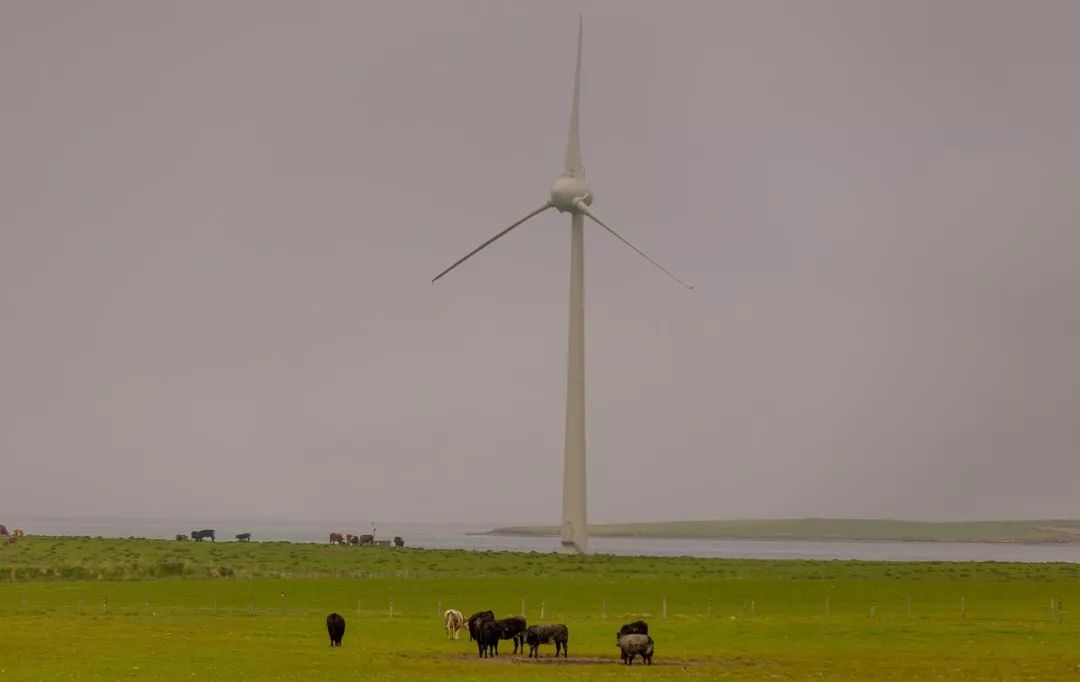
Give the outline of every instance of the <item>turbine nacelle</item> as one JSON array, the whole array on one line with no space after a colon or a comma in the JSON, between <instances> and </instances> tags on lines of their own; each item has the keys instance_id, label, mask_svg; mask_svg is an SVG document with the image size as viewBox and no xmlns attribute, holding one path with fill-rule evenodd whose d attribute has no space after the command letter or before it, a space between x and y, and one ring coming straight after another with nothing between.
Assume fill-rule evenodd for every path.
<instances>
[{"instance_id":1,"label":"turbine nacelle","mask_svg":"<svg viewBox=\"0 0 1080 682\"><path fill-rule=\"evenodd\" d=\"M591 206L593 196L585 179L564 174L558 178L551 192L551 206L561 212L580 213L578 206L579 201Z\"/></svg>"}]
</instances>

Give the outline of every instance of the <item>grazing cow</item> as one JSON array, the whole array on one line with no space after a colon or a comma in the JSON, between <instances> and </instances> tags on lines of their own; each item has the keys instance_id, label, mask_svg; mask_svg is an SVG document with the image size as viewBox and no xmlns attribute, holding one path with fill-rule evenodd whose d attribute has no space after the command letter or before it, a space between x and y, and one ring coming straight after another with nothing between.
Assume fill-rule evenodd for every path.
<instances>
[{"instance_id":1,"label":"grazing cow","mask_svg":"<svg viewBox=\"0 0 1080 682\"><path fill-rule=\"evenodd\" d=\"M648 626L646 622L642 620L639 620L623 625L617 633L617 639L623 635L628 634L648 634Z\"/></svg>"},{"instance_id":2,"label":"grazing cow","mask_svg":"<svg viewBox=\"0 0 1080 682\"><path fill-rule=\"evenodd\" d=\"M215 541L215 531L212 529L206 529L202 530L193 530L191 533L191 540L198 542L202 541L207 537L211 539L211 541Z\"/></svg>"},{"instance_id":3,"label":"grazing cow","mask_svg":"<svg viewBox=\"0 0 1080 682\"><path fill-rule=\"evenodd\" d=\"M460 630L464 628L466 623L466 619L461 612L455 609L447 609L444 614L444 625L448 639L458 640L459 636Z\"/></svg>"},{"instance_id":4,"label":"grazing cow","mask_svg":"<svg viewBox=\"0 0 1080 682\"><path fill-rule=\"evenodd\" d=\"M240 533L235 536L237 541L251 541L251 532L246 532L244 533Z\"/></svg>"},{"instance_id":5,"label":"grazing cow","mask_svg":"<svg viewBox=\"0 0 1080 682\"><path fill-rule=\"evenodd\" d=\"M545 624L528 626L524 634L525 642L530 646L529 658L538 657L538 649L541 644L555 643L555 654L557 658L561 650L564 658L567 657L568 629L565 624Z\"/></svg>"},{"instance_id":6,"label":"grazing cow","mask_svg":"<svg viewBox=\"0 0 1080 682\"><path fill-rule=\"evenodd\" d=\"M513 616L502 620L503 626L501 637L503 639L512 639L514 643L514 654L525 652L525 631L527 627L526 618L519 616Z\"/></svg>"},{"instance_id":7,"label":"grazing cow","mask_svg":"<svg viewBox=\"0 0 1080 682\"><path fill-rule=\"evenodd\" d=\"M345 534L345 540L346 544L354 546L358 544L359 540L358 536L350 533Z\"/></svg>"},{"instance_id":8,"label":"grazing cow","mask_svg":"<svg viewBox=\"0 0 1080 682\"><path fill-rule=\"evenodd\" d=\"M393 540L394 546L399 547L405 547L405 542L401 536L395 536Z\"/></svg>"},{"instance_id":9,"label":"grazing cow","mask_svg":"<svg viewBox=\"0 0 1080 682\"><path fill-rule=\"evenodd\" d=\"M497 656L499 640L514 640L514 654L518 653L519 648L524 653L524 634L526 627L526 619L517 615L501 620L486 620L481 623L478 644L481 658L486 652L488 657Z\"/></svg>"},{"instance_id":10,"label":"grazing cow","mask_svg":"<svg viewBox=\"0 0 1080 682\"><path fill-rule=\"evenodd\" d=\"M175 541L188 541L188 536L184 534L177 534L175 539L177 540Z\"/></svg>"},{"instance_id":11,"label":"grazing cow","mask_svg":"<svg viewBox=\"0 0 1080 682\"><path fill-rule=\"evenodd\" d=\"M470 635L470 641L479 641L480 623L491 620L495 620L493 612L489 610L486 611L478 612L468 618L467 625Z\"/></svg>"},{"instance_id":12,"label":"grazing cow","mask_svg":"<svg viewBox=\"0 0 1080 682\"><path fill-rule=\"evenodd\" d=\"M329 544L340 544L338 545L344 544L344 538L342 534L335 532L331 532L329 535Z\"/></svg>"},{"instance_id":13,"label":"grazing cow","mask_svg":"<svg viewBox=\"0 0 1080 682\"><path fill-rule=\"evenodd\" d=\"M632 665L633 660L636 655L640 655L645 663L651 665L654 649L654 641L648 634L625 634L619 637L618 642L623 662L627 665Z\"/></svg>"},{"instance_id":14,"label":"grazing cow","mask_svg":"<svg viewBox=\"0 0 1080 682\"><path fill-rule=\"evenodd\" d=\"M326 622L330 640L330 647L336 646L340 647L342 638L345 632L345 621L342 615L335 612L327 616Z\"/></svg>"},{"instance_id":15,"label":"grazing cow","mask_svg":"<svg viewBox=\"0 0 1080 682\"><path fill-rule=\"evenodd\" d=\"M374 545L375 540L373 534L363 534L359 536L359 545Z\"/></svg>"}]
</instances>

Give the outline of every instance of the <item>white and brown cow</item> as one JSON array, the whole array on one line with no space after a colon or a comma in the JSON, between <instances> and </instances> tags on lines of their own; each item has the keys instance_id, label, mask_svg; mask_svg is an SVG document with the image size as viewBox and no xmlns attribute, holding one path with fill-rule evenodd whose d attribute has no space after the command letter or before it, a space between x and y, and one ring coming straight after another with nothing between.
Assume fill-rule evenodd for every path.
<instances>
[{"instance_id":1,"label":"white and brown cow","mask_svg":"<svg viewBox=\"0 0 1080 682\"><path fill-rule=\"evenodd\" d=\"M465 628L466 623L466 619L460 611L455 609L447 609L444 614L444 625L448 639L458 640L460 631Z\"/></svg>"}]
</instances>

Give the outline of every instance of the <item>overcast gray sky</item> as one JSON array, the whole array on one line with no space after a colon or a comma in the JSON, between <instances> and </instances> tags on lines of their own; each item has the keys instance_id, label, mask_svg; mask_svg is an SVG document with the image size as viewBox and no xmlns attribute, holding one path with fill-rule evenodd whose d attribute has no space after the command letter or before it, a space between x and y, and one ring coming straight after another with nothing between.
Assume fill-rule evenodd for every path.
<instances>
[{"instance_id":1,"label":"overcast gray sky","mask_svg":"<svg viewBox=\"0 0 1080 682\"><path fill-rule=\"evenodd\" d=\"M558 520L561 491L569 258L569 218L544 213L432 286L430 278L545 199L563 164L579 12L585 13L581 130L584 162L599 215L697 289L689 293L594 225L586 235L589 520L593 521L824 515L958 519L1078 515L1076 487L1080 476L1080 77L1080 4L1065 1L553 2L0 1L0 513L5 515L192 516L507 522Z\"/></svg>"}]
</instances>

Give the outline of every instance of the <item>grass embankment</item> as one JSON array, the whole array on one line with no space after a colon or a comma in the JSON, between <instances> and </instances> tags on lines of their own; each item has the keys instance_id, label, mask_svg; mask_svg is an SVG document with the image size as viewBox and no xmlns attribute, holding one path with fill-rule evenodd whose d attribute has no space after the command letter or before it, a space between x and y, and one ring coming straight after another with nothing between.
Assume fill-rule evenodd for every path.
<instances>
[{"instance_id":1,"label":"grass embankment","mask_svg":"<svg viewBox=\"0 0 1080 682\"><path fill-rule=\"evenodd\" d=\"M1080 676L1079 623L1061 608L1080 599L1080 566L1068 564L875 563L836 561L773 561L561 555L341 547L282 543L201 543L32 537L0 551L0 630L3 634L0 679L356 679L604 679L616 676L637 679L1013 679L1072 680ZM479 660L467 639L446 642L437 610L451 606L469 612L491 607L499 616L520 613L523 599L530 622L565 622L571 631L569 662L552 663L550 646L539 663L504 655L497 660ZM619 624L638 617L648 620L658 645L653 667L620 668L613 636ZM331 610L344 614L348 623L343 648L329 649L323 620Z\"/></svg>"},{"instance_id":2,"label":"grass embankment","mask_svg":"<svg viewBox=\"0 0 1080 682\"><path fill-rule=\"evenodd\" d=\"M845 541L932 541L965 542L1063 543L1080 542L1080 520L1049 520L958 522L921 522L883 519L763 519L606 524L589 525L590 535L597 537L634 537L700 539L739 539ZM509 526L494 529L489 534L502 535L549 536L559 534L556 526Z\"/></svg>"}]
</instances>

